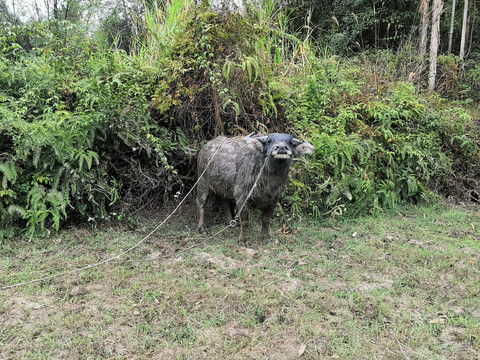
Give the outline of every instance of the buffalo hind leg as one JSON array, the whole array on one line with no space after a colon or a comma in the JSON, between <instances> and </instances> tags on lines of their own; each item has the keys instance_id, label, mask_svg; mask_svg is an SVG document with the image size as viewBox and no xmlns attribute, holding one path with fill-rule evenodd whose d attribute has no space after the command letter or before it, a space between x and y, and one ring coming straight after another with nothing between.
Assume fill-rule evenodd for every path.
<instances>
[{"instance_id":1,"label":"buffalo hind leg","mask_svg":"<svg viewBox=\"0 0 480 360\"><path fill-rule=\"evenodd\" d=\"M270 223L273 213L274 208L272 207L262 210L261 219L262 225L261 236L262 240L266 242L271 240L270 234L269 233L269 229Z\"/></svg>"},{"instance_id":2,"label":"buffalo hind leg","mask_svg":"<svg viewBox=\"0 0 480 360\"><path fill-rule=\"evenodd\" d=\"M208 230L205 225L204 220L204 209L205 205L208 195L208 187L204 186L203 185L202 187L203 183L200 183L197 190L197 194L196 201L199 219L197 230L201 234L207 235L209 233Z\"/></svg>"},{"instance_id":3,"label":"buffalo hind leg","mask_svg":"<svg viewBox=\"0 0 480 360\"><path fill-rule=\"evenodd\" d=\"M239 243L246 245L248 244L247 236L246 235L246 231L248 227L249 223L249 210L245 208L241 211L239 215L240 219L240 228Z\"/></svg>"}]
</instances>

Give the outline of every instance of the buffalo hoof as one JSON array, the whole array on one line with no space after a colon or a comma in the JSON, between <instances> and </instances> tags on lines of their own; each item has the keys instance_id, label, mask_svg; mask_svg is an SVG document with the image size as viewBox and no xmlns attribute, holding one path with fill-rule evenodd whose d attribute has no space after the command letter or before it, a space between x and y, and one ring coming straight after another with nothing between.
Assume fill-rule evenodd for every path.
<instances>
[{"instance_id":1,"label":"buffalo hoof","mask_svg":"<svg viewBox=\"0 0 480 360\"><path fill-rule=\"evenodd\" d=\"M203 235L209 235L209 233L208 229L204 226L203 225L198 227L198 232Z\"/></svg>"},{"instance_id":2,"label":"buffalo hoof","mask_svg":"<svg viewBox=\"0 0 480 360\"><path fill-rule=\"evenodd\" d=\"M272 241L273 239L269 236L262 236L262 242L267 243Z\"/></svg>"},{"instance_id":3,"label":"buffalo hoof","mask_svg":"<svg viewBox=\"0 0 480 360\"><path fill-rule=\"evenodd\" d=\"M262 233L261 235L261 239L264 243L268 243L268 242L272 241L272 238L271 238L269 233Z\"/></svg>"},{"instance_id":4,"label":"buffalo hoof","mask_svg":"<svg viewBox=\"0 0 480 360\"><path fill-rule=\"evenodd\" d=\"M249 243L248 244L248 240L245 236L244 238L240 237L238 241L239 241L239 244L244 246L247 247L248 247Z\"/></svg>"}]
</instances>

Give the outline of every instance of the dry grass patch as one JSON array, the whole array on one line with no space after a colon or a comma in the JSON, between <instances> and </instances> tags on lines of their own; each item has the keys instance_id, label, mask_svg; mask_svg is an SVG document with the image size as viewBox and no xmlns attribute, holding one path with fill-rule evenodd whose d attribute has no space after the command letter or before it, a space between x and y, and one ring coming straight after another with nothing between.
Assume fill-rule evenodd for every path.
<instances>
[{"instance_id":1,"label":"dry grass patch","mask_svg":"<svg viewBox=\"0 0 480 360\"><path fill-rule=\"evenodd\" d=\"M180 218L148 240L122 261L44 282L0 291L0 350L2 358L17 359L33 358L188 359L373 359L477 359L480 354L480 258L480 211L476 210L443 206L413 207L397 213L340 222L308 221L294 225L290 234L275 233L276 242L265 244L254 241L251 249L237 245L235 228L206 243L190 231L188 221ZM0 284L7 285L105 259L136 243L155 224L156 220L143 220L135 231L119 226L96 229L74 229L62 232L55 238L10 242L2 245L0 263ZM134 259L146 259L142 262L130 262Z\"/></svg>"}]
</instances>

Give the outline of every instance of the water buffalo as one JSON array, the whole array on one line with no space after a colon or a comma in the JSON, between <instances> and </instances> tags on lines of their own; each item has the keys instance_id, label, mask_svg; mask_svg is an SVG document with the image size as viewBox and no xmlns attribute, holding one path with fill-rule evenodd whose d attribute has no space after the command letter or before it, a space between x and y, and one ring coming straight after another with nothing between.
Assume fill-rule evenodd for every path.
<instances>
[{"instance_id":1,"label":"water buffalo","mask_svg":"<svg viewBox=\"0 0 480 360\"><path fill-rule=\"evenodd\" d=\"M227 221L232 221L231 205L234 201L238 209L242 209L239 214L240 218L240 231L239 242L247 244L246 230L248 226L249 213L248 208L252 207L261 210L261 220L262 224L261 237L266 241L270 239L269 226L271 217L288 179L290 169L295 156L314 153L315 147L305 141L300 141L287 134L273 133L266 136L253 137L251 134L245 137L228 138L220 136L206 143L199 153L198 158L198 172L199 180L196 200L199 216L198 231L203 234L209 234L204 222L204 206L209 193L214 193L221 197Z\"/></svg>"}]
</instances>

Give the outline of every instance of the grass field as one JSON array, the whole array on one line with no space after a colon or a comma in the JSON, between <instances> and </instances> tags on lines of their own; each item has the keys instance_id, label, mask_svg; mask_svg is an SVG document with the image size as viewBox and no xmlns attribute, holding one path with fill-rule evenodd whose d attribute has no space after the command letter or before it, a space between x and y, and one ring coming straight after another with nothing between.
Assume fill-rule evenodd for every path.
<instances>
[{"instance_id":1,"label":"grass field","mask_svg":"<svg viewBox=\"0 0 480 360\"><path fill-rule=\"evenodd\" d=\"M195 233L194 209L188 206L145 242L118 261L77 273L37 283L0 291L0 358L11 359L305 359L480 359L480 209L436 205L403 208L399 211L381 216L336 221L328 220L306 220L292 225L288 231L279 231L279 224L271 226L275 240L265 245L254 239L259 235L259 226L251 226L249 249L237 244L238 229L229 229L207 242ZM137 242L161 221L166 214L153 216L145 216L134 230L120 224L94 228L86 226L63 231L46 239L12 241L0 244L0 287L76 268L114 256ZM223 227L219 224L210 229L214 231Z\"/></svg>"}]
</instances>

